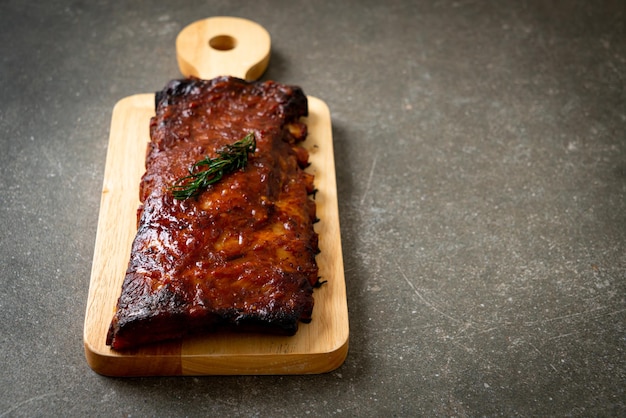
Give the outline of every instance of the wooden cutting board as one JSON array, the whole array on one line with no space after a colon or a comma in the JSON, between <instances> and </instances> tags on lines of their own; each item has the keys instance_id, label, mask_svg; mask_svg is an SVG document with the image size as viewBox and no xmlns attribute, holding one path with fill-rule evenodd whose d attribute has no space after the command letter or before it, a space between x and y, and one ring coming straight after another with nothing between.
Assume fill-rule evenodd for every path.
<instances>
[{"instance_id":1,"label":"wooden cutting board","mask_svg":"<svg viewBox=\"0 0 626 418\"><path fill-rule=\"evenodd\" d=\"M309 116L305 120L309 129L309 136L303 145L310 153L310 166L306 169L315 175L317 215L320 220L315 226L318 233L321 252L317 257L321 278L328 282L314 291L315 304L312 323L301 325L295 336L290 337L222 332L147 346L131 350L115 351L105 344L106 335L121 289L130 254L131 245L136 233L136 211L139 205L138 190L144 167L146 147L149 140L149 122L154 113L154 94L139 94L122 99L114 106L105 170L98 225L84 327L84 343L86 359L91 368L100 374L112 376L293 374L325 373L339 367L347 357L349 326L338 212L333 145L330 113L326 103L309 95ZM269 62L269 34L254 22L238 18L216 17L196 22L185 28L177 37L177 52L180 69L184 76L193 75L208 79L220 75L233 75L250 80L260 77Z\"/></svg>"}]
</instances>

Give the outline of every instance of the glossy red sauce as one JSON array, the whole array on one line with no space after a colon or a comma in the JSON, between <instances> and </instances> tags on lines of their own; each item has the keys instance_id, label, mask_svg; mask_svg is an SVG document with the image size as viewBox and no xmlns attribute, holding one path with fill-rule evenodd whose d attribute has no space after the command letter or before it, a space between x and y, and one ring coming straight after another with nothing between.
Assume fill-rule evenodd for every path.
<instances>
[{"instance_id":1,"label":"glossy red sauce","mask_svg":"<svg viewBox=\"0 0 626 418\"><path fill-rule=\"evenodd\" d=\"M157 340L179 337L189 332L221 326L294 334L299 321L309 322L313 307L313 288L319 279L315 255L319 252L313 224L316 220L314 202L310 196L313 191L313 176L302 170L308 163L307 151L297 144L306 138L306 127L298 119L307 114L306 97L299 88L271 82L249 83L233 78L224 77L208 81L192 79L170 83L163 92L158 93L156 113L150 124L151 139L146 160L146 171L140 186L141 207L138 212L138 230L118 306L107 340L114 348L123 348ZM218 150L241 139L250 132L255 134L257 150L249 156L247 167L224 176L221 181L205 190L197 198L175 200L170 189L176 180L186 175L191 165L207 156L214 158Z\"/></svg>"}]
</instances>

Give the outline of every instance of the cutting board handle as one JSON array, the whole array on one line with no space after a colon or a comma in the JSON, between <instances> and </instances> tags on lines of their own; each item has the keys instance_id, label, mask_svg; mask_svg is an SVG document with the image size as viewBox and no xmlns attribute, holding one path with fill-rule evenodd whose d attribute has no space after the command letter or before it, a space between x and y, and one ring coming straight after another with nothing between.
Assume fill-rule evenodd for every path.
<instances>
[{"instance_id":1,"label":"cutting board handle","mask_svg":"<svg viewBox=\"0 0 626 418\"><path fill-rule=\"evenodd\" d=\"M177 59L180 71L186 77L193 76L204 79L210 79L218 76L229 75L245 79L249 81L256 80L261 77L269 64L271 42L269 33L260 25L250 20L234 17L213 17L197 21L185 27L179 34L176 40Z\"/></svg>"}]
</instances>

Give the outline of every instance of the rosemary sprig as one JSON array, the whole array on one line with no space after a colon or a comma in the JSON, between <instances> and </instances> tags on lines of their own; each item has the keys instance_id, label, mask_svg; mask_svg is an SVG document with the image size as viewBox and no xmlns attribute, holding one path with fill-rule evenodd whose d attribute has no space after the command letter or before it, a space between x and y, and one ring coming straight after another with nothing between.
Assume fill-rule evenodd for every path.
<instances>
[{"instance_id":1,"label":"rosemary sprig","mask_svg":"<svg viewBox=\"0 0 626 418\"><path fill-rule=\"evenodd\" d=\"M217 152L218 157L214 158L207 157L193 164L189 169L189 175L183 177L174 182L171 188L174 198L180 200L184 200L192 197L196 197L205 189L209 186L221 180L224 174L240 169L245 168L249 153L253 153L256 148L256 142L254 134L251 132L242 139L232 144L227 145Z\"/></svg>"}]
</instances>

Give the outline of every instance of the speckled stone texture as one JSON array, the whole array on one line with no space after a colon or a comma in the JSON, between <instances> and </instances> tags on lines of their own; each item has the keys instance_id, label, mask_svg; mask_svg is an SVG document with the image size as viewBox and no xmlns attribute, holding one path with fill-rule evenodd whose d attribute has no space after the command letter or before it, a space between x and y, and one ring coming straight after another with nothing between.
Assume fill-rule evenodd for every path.
<instances>
[{"instance_id":1,"label":"speckled stone texture","mask_svg":"<svg viewBox=\"0 0 626 418\"><path fill-rule=\"evenodd\" d=\"M3 83L0 105L0 356L0 416L7 416L282 416L618 416L626 414L626 14L623 1L430 1L228 1L147 2L7 1L0 2L0 73ZM174 39L183 26L202 18L222 15L254 19L271 33L273 50L269 69L263 78L301 85L307 94L322 98L331 108L351 333L350 351L344 366L325 375L109 379L90 370L83 356L82 331L112 108L123 96L156 91L178 75Z\"/></svg>"}]
</instances>

